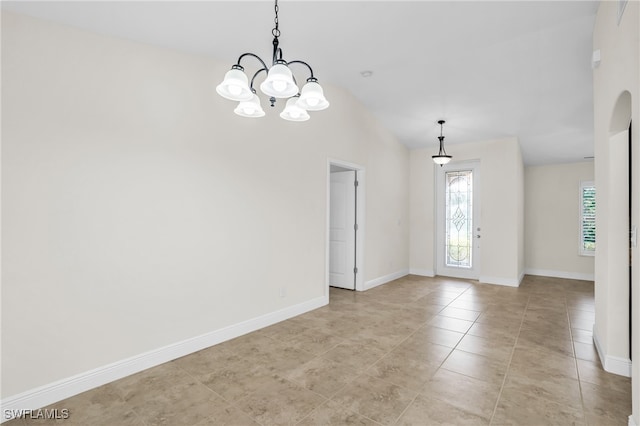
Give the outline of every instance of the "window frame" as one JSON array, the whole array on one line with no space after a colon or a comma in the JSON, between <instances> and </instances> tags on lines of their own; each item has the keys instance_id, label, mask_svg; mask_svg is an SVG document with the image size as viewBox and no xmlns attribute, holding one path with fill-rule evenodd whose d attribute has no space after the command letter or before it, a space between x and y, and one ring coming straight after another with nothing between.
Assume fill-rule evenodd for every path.
<instances>
[{"instance_id":1,"label":"window frame","mask_svg":"<svg viewBox=\"0 0 640 426\"><path fill-rule=\"evenodd\" d=\"M584 232L585 213L584 208L584 200L585 202L584 193L585 189L589 188L593 188L594 192L594 204L596 201L596 187L594 181L581 181L579 187L579 230L578 247L580 256L595 256L597 239L594 234L594 249L585 249ZM596 211L593 214L593 225L595 230L596 220ZM597 210L597 203L596 208Z\"/></svg>"}]
</instances>

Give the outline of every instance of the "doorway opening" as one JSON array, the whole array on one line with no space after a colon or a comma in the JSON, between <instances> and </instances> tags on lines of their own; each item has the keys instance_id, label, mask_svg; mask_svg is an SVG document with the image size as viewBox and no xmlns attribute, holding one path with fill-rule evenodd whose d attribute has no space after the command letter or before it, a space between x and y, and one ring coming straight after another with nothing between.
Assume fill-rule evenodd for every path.
<instances>
[{"instance_id":1,"label":"doorway opening","mask_svg":"<svg viewBox=\"0 0 640 426\"><path fill-rule=\"evenodd\" d=\"M611 371L614 367L622 372L618 374L630 375L631 369L632 343L632 287L632 283L637 279L633 265L634 252L636 247L637 226L634 222L637 216L632 185L634 176L632 151L637 151L632 148L631 97L629 91L623 91L615 104L609 129L608 159L609 177L606 201L608 207L607 232L607 285L599 290L606 295L606 309L600 315L604 314L607 324L605 353L603 363L606 371ZM620 360L617 364L612 361L615 357ZM600 321L596 311L596 324ZM596 252L596 263L598 257Z\"/></svg>"},{"instance_id":2,"label":"doorway opening","mask_svg":"<svg viewBox=\"0 0 640 426\"><path fill-rule=\"evenodd\" d=\"M364 183L365 171L362 166L338 160L328 160L327 171L327 208L326 281L327 287L334 287L357 291L364 291L363 271L364 211Z\"/></svg>"}]
</instances>

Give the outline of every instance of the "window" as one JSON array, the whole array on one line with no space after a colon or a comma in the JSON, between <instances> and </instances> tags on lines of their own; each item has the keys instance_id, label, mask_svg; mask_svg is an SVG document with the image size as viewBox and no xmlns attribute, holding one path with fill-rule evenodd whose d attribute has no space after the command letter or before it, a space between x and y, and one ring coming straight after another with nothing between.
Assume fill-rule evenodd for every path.
<instances>
[{"instance_id":1,"label":"window","mask_svg":"<svg viewBox=\"0 0 640 426\"><path fill-rule=\"evenodd\" d=\"M591 256L595 255L596 233L596 224L595 220L596 210L596 190L593 182L581 182L580 189L580 254L583 255Z\"/></svg>"},{"instance_id":2,"label":"window","mask_svg":"<svg viewBox=\"0 0 640 426\"><path fill-rule=\"evenodd\" d=\"M473 218L473 174L472 170L461 170L459 171L451 171L445 173L445 178L446 186L445 190L446 234L446 267L472 268L472 246L473 236L472 232L473 226L472 222Z\"/></svg>"}]
</instances>

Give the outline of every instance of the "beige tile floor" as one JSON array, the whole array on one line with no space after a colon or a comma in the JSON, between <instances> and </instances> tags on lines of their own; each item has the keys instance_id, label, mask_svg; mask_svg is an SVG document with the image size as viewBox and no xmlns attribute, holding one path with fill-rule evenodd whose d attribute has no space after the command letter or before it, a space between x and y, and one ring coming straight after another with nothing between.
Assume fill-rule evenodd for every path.
<instances>
[{"instance_id":1,"label":"beige tile floor","mask_svg":"<svg viewBox=\"0 0 640 426\"><path fill-rule=\"evenodd\" d=\"M328 306L134 375L55 404L49 408L70 409L70 418L59 423L74 425L363 425L513 425L626 425L631 411L630 380L602 371L591 338L594 315L593 283L528 276L517 289L452 279L409 276L362 293L332 289ZM33 422L18 418L6 424L13 426Z\"/></svg>"}]
</instances>

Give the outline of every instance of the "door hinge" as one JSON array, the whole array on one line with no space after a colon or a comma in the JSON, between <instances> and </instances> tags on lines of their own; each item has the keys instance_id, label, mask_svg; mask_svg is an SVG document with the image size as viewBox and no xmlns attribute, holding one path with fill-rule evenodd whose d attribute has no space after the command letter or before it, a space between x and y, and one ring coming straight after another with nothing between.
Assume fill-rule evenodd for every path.
<instances>
[{"instance_id":1,"label":"door hinge","mask_svg":"<svg viewBox=\"0 0 640 426\"><path fill-rule=\"evenodd\" d=\"M354 230L357 231L358 231L358 224L354 224Z\"/></svg>"},{"instance_id":2,"label":"door hinge","mask_svg":"<svg viewBox=\"0 0 640 426\"><path fill-rule=\"evenodd\" d=\"M359 186L359 181L357 180L354 181L354 186L357 187Z\"/></svg>"},{"instance_id":3,"label":"door hinge","mask_svg":"<svg viewBox=\"0 0 640 426\"><path fill-rule=\"evenodd\" d=\"M357 274L358 272L358 268L356 267L354 267L354 274Z\"/></svg>"}]
</instances>

